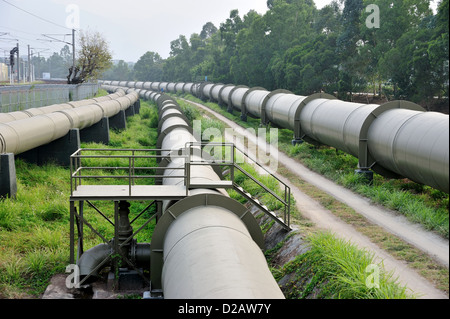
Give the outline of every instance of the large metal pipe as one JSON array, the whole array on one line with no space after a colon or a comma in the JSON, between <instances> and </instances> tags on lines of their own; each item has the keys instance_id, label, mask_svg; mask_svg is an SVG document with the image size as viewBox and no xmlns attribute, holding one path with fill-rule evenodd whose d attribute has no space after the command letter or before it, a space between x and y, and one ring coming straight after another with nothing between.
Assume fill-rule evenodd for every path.
<instances>
[{"instance_id":1,"label":"large metal pipe","mask_svg":"<svg viewBox=\"0 0 450 319\"><path fill-rule=\"evenodd\" d=\"M152 82L144 82L142 89L147 90L151 90L152 88Z\"/></svg>"},{"instance_id":2,"label":"large metal pipe","mask_svg":"<svg viewBox=\"0 0 450 319\"><path fill-rule=\"evenodd\" d=\"M434 187L448 193L449 189L449 120L447 115L434 112L422 112L400 109L393 109L383 113L373 122L368 132L368 147L372 156L377 159L377 165L388 168L401 176L406 176L413 181Z\"/></svg>"},{"instance_id":3,"label":"large metal pipe","mask_svg":"<svg viewBox=\"0 0 450 319\"><path fill-rule=\"evenodd\" d=\"M247 226L252 221L242 222L245 214L247 219L253 218L242 205L230 199L224 190L214 189L192 189L190 197L177 203L171 202L164 203L164 213L155 230L152 244L153 254L164 261L152 260L152 276L161 281L165 299L213 298L234 299L272 299L284 297L272 275L260 247L254 242L254 237L262 236L261 230L250 227L253 232L259 234L252 236ZM160 112L160 118L166 118L161 126L162 139L161 144L166 149L176 154L185 149L185 141L196 142L195 138L182 117L166 116L170 109ZM168 158L160 164L165 168L162 183L166 185L184 185L179 168L185 168L184 158ZM208 181L212 182L221 180L210 165L191 166L191 183ZM195 202L203 196L218 196L210 203L206 205ZM197 149L192 155L195 161L202 161L201 150ZM162 265L160 277L157 275L153 264ZM160 243L163 247L163 257L158 252ZM221 206L221 202L232 203ZM158 103L160 110L163 103ZM175 213L176 219L172 220Z\"/></svg>"},{"instance_id":4,"label":"large metal pipe","mask_svg":"<svg viewBox=\"0 0 450 319\"><path fill-rule=\"evenodd\" d=\"M177 82L175 85L175 93L181 93L183 92L183 88L185 84L186 83L181 82Z\"/></svg>"},{"instance_id":5,"label":"large metal pipe","mask_svg":"<svg viewBox=\"0 0 450 319\"><path fill-rule=\"evenodd\" d=\"M164 93L168 91L167 88L167 87L169 83L167 82L161 82L159 85L159 89L158 87L159 91L165 92Z\"/></svg>"},{"instance_id":6,"label":"large metal pipe","mask_svg":"<svg viewBox=\"0 0 450 319\"><path fill-rule=\"evenodd\" d=\"M135 82L134 85L135 88L138 89L144 89L143 84L144 86L144 82Z\"/></svg>"},{"instance_id":7,"label":"large metal pipe","mask_svg":"<svg viewBox=\"0 0 450 319\"><path fill-rule=\"evenodd\" d=\"M316 99L305 106L300 116L300 121L303 132L310 138L322 144L331 146L344 151L354 156L358 157L359 153L360 137L361 128L365 120L379 105L354 103L336 100L320 99Z\"/></svg>"},{"instance_id":8,"label":"large metal pipe","mask_svg":"<svg viewBox=\"0 0 450 319\"><path fill-rule=\"evenodd\" d=\"M211 97L210 99L217 102L219 101L219 96L221 89L225 86L222 84L215 84L212 88L210 92Z\"/></svg>"},{"instance_id":9,"label":"large metal pipe","mask_svg":"<svg viewBox=\"0 0 450 319\"><path fill-rule=\"evenodd\" d=\"M225 208L212 205L192 208L186 211L173 222L167 231L164 242L164 265L162 275L163 290L165 298L176 299L284 299L283 295L267 266L267 261L240 218Z\"/></svg>"},{"instance_id":10,"label":"large metal pipe","mask_svg":"<svg viewBox=\"0 0 450 319\"><path fill-rule=\"evenodd\" d=\"M83 253L77 263L79 269L80 281L84 279L86 276L90 275L90 278L84 282L87 283L91 283L100 278L99 274L103 268L110 266L112 262L104 262L114 252L110 244L100 244L88 250ZM144 243L138 243L134 240L131 242L127 257L138 267L148 268L150 261L151 248L150 244Z\"/></svg>"},{"instance_id":11,"label":"large metal pipe","mask_svg":"<svg viewBox=\"0 0 450 319\"><path fill-rule=\"evenodd\" d=\"M228 106L232 106L230 104L230 95L233 90L236 87L233 85L225 85L221 90L219 94L220 97L218 101L220 103L218 104L223 104Z\"/></svg>"},{"instance_id":12,"label":"large metal pipe","mask_svg":"<svg viewBox=\"0 0 450 319\"><path fill-rule=\"evenodd\" d=\"M47 144L66 135L71 128L71 123L68 117L61 113L57 112L46 115L41 115L26 119L0 124L0 154L7 153L19 154L42 145Z\"/></svg>"},{"instance_id":13,"label":"large metal pipe","mask_svg":"<svg viewBox=\"0 0 450 319\"><path fill-rule=\"evenodd\" d=\"M272 123L276 124L277 126L289 129L294 130L295 124L295 115L299 106L303 101L306 97L292 94L284 93L279 93L271 96L266 103L265 108L265 112L268 120Z\"/></svg>"},{"instance_id":14,"label":"large metal pipe","mask_svg":"<svg viewBox=\"0 0 450 319\"><path fill-rule=\"evenodd\" d=\"M0 154L5 153L19 154L37 147L47 144L64 136L73 128L83 129L89 127L98 122L104 117L112 116L118 113L118 104L123 110L134 104L138 100L138 95L135 91L125 96L119 98L114 101L111 100L89 105L72 108L47 114L43 114L15 121L4 123L0 123Z\"/></svg>"},{"instance_id":15,"label":"large metal pipe","mask_svg":"<svg viewBox=\"0 0 450 319\"><path fill-rule=\"evenodd\" d=\"M293 94L284 90L273 91L268 94L264 90L250 89L244 86L222 85L218 93L213 90L217 85L207 84L211 87L209 91L204 84L202 94L208 95L222 105L224 104L242 111L242 105L250 115L261 118L263 124L272 123L279 127L293 130L296 142L302 139L335 147L359 158L360 166L364 169L371 169L383 175L390 177L405 177L417 182L426 184L448 193L449 189L448 158L448 134L441 132L434 127L442 127L442 132L448 132L449 117L443 114L431 115L412 103L395 101L385 105L363 104L340 101L329 95L321 93L306 97ZM420 123L416 120L406 121L395 130L382 131L388 115L382 114L401 114L390 110L397 108L420 112L417 118L426 118L426 122ZM411 125L417 125L418 129L415 135L415 143L399 136L407 128L413 130ZM202 86L190 83L190 93L199 96L197 89ZM440 144L431 150L428 146ZM398 153L405 158L400 160ZM399 107L391 106L399 103ZM187 84L183 87L185 92ZM394 118L399 119L399 115Z\"/></svg>"},{"instance_id":16,"label":"large metal pipe","mask_svg":"<svg viewBox=\"0 0 450 319\"><path fill-rule=\"evenodd\" d=\"M201 93L203 98L208 100L211 99L211 90L214 86L216 84L212 83L206 83L202 88L201 86L202 91Z\"/></svg>"},{"instance_id":17,"label":"large metal pipe","mask_svg":"<svg viewBox=\"0 0 450 319\"><path fill-rule=\"evenodd\" d=\"M159 92L159 86L160 82L152 82L151 84L151 88L154 92L155 91Z\"/></svg>"},{"instance_id":18,"label":"large metal pipe","mask_svg":"<svg viewBox=\"0 0 450 319\"><path fill-rule=\"evenodd\" d=\"M249 89L248 87L242 86L237 86L239 87L235 87L230 94L231 94L230 98L231 104L234 108L240 111L242 111L243 100L244 96Z\"/></svg>"},{"instance_id":19,"label":"large metal pipe","mask_svg":"<svg viewBox=\"0 0 450 319\"><path fill-rule=\"evenodd\" d=\"M77 128L81 130L85 128L89 127L100 121L103 117L103 110L97 105L89 105L77 108L65 110L58 113L64 114L70 120L71 126L70 128Z\"/></svg>"},{"instance_id":20,"label":"large metal pipe","mask_svg":"<svg viewBox=\"0 0 450 319\"><path fill-rule=\"evenodd\" d=\"M192 91L194 84L195 83L186 83L183 87L183 92L186 94L193 94Z\"/></svg>"},{"instance_id":21,"label":"large metal pipe","mask_svg":"<svg viewBox=\"0 0 450 319\"><path fill-rule=\"evenodd\" d=\"M103 267L99 267L104 260L110 255L112 250L109 244L100 244L84 252L81 256L77 264L79 268L80 273L80 280L82 280L91 273L91 279L88 283L94 281L92 280L98 279L99 273L103 268L109 265L109 263L104 263Z\"/></svg>"},{"instance_id":22,"label":"large metal pipe","mask_svg":"<svg viewBox=\"0 0 450 319\"><path fill-rule=\"evenodd\" d=\"M112 94L103 97L91 99L87 99L78 101L74 101L60 104L55 104L47 106L36 108L32 108L22 111L18 111L7 113L0 113L0 123L6 123L31 117L39 115L47 114L88 105L96 104L98 102L103 102L116 99L125 96L125 92L121 89L116 92Z\"/></svg>"},{"instance_id":23,"label":"large metal pipe","mask_svg":"<svg viewBox=\"0 0 450 319\"><path fill-rule=\"evenodd\" d=\"M261 118L261 116L263 109L263 103L265 99L270 93L271 92L264 89L253 89L255 90L250 90L246 96L244 101L246 108L247 113L256 118Z\"/></svg>"},{"instance_id":24,"label":"large metal pipe","mask_svg":"<svg viewBox=\"0 0 450 319\"><path fill-rule=\"evenodd\" d=\"M16 111L14 112L4 113L0 113L0 123L5 123L14 121L28 118L30 117L29 114L26 113L22 111Z\"/></svg>"},{"instance_id":25,"label":"large metal pipe","mask_svg":"<svg viewBox=\"0 0 450 319\"><path fill-rule=\"evenodd\" d=\"M202 83L194 83L191 90L193 95L199 98L201 98L201 90L200 90Z\"/></svg>"},{"instance_id":26,"label":"large metal pipe","mask_svg":"<svg viewBox=\"0 0 450 319\"><path fill-rule=\"evenodd\" d=\"M176 93L176 87L175 89L176 84L175 82L171 82L167 84L167 91L171 93Z\"/></svg>"}]
</instances>

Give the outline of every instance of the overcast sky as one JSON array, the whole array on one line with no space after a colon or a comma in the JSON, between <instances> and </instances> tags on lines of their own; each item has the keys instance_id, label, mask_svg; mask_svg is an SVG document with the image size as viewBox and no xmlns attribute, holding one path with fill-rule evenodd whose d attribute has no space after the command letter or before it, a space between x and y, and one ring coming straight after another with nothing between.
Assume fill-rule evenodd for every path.
<instances>
[{"instance_id":1,"label":"overcast sky","mask_svg":"<svg viewBox=\"0 0 450 319\"><path fill-rule=\"evenodd\" d=\"M156 51L164 58L168 57L170 50L170 42L182 35L189 37L192 33L200 33L204 24L210 21L217 27L228 18L231 10L238 9L242 16L252 9L262 14L267 11L266 0L131 0L125 1L105 0L0 0L0 56L5 56L19 42L20 54L27 54L27 44L31 47L35 53L39 52L44 56L48 56L55 52L59 52L64 43L43 41L38 39L50 39L41 34L45 34L62 41L72 43L71 33L72 23L77 23L76 16L79 9L79 25L76 29L99 31L107 40L113 53L113 58L117 60L121 59L130 62L136 62L146 51ZM332 0L314 0L317 7L322 8Z\"/></svg>"}]
</instances>

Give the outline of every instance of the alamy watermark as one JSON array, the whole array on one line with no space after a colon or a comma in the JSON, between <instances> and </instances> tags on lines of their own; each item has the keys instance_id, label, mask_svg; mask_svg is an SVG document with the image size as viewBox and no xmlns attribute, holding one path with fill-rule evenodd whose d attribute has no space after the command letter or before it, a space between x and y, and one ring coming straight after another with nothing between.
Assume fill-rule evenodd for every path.
<instances>
[{"instance_id":1,"label":"alamy watermark","mask_svg":"<svg viewBox=\"0 0 450 319\"><path fill-rule=\"evenodd\" d=\"M70 4L66 6L65 12L68 13L65 23L67 28L72 29L79 29L80 27L80 9L78 5L74 4Z\"/></svg>"},{"instance_id":2,"label":"alamy watermark","mask_svg":"<svg viewBox=\"0 0 450 319\"><path fill-rule=\"evenodd\" d=\"M80 270L78 265L73 264L66 266L66 273L70 273L69 274L66 279L66 287L69 289L78 288L76 289L80 288Z\"/></svg>"},{"instance_id":3,"label":"alamy watermark","mask_svg":"<svg viewBox=\"0 0 450 319\"><path fill-rule=\"evenodd\" d=\"M380 268L378 265L372 264L365 269L366 274L369 274L366 278L366 287L369 289L379 289L380 287Z\"/></svg>"},{"instance_id":4,"label":"alamy watermark","mask_svg":"<svg viewBox=\"0 0 450 319\"><path fill-rule=\"evenodd\" d=\"M376 29L380 28L380 10L378 5L374 4L371 4L366 7L366 13L370 13L365 22L366 22L366 27L370 29L372 29L376 28Z\"/></svg>"},{"instance_id":5,"label":"alamy watermark","mask_svg":"<svg viewBox=\"0 0 450 319\"><path fill-rule=\"evenodd\" d=\"M270 172L276 172L278 169L279 154L278 145L278 129L274 128L266 129L265 127L256 129L251 128L243 129L238 131L231 128L227 128L223 131L213 127L202 129L202 122L196 119L193 123L194 138L198 141L212 141L204 146L204 150L208 152L213 153L215 158L220 159L231 160L232 154L230 153L231 149L227 147L224 148L217 145L217 143L232 143L243 152L236 152L235 163L240 164L246 162L246 157L244 153L253 160L266 167Z\"/></svg>"}]
</instances>

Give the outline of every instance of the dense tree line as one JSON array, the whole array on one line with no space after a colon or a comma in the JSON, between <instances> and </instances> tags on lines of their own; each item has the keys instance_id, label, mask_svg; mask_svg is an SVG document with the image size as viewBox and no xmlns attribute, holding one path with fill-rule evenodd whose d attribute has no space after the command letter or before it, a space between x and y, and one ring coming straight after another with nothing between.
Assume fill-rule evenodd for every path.
<instances>
[{"instance_id":1,"label":"dense tree line","mask_svg":"<svg viewBox=\"0 0 450 319\"><path fill-rule=\"evenodd\" d=\"M340 99L351 99L349 92L370 92L398 99L405 99L426 104L436 96L448 99L449 53L449 0L441 0L437 14L433 14L428 0L336 0L319 11L312 0L267 0L269 10L263 16L252 10L242 17L237 10L231 11L229 18L218 27L210 23L205 24L200 33L194 33L188 38L184 35L171 42L170 57L164 60L155 52L147 52L134 67L133 80L146 81L200 81L206 79L217 82L243 84L250 86L262 86L269 90L283 88L304 96L316 92L338 93Z\"/></svg>"}]
</instances>

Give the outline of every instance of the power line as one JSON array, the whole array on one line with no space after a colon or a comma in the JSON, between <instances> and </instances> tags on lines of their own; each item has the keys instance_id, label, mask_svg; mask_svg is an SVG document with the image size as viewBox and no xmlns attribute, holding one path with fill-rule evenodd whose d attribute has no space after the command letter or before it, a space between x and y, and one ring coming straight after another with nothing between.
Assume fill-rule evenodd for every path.
<instances>
[{"instance_id":1,"label":"power line","mask_svg":"<svg viewBox=\"0 0 450 319\"><path fill-rule=\"evenodd\" d=\"M15 34L15 32L26 34L34 36L39 36L43 34L34 33L16 29L13 28L0 25L0 42L5 42L7 43L13 41L17 42L18 41L28 42L30 44L34 46L37 46L42 45L42 41L39 39L33 39L20 35ZM64 42L62 41L52 41L46 40L47 43L45 45L49 50L53 50L53 52L60 52L61 48L61 47L54 43L57 42ZM2 28L7 29L14 31L14 33L10 33L2 32L1 30ZM1 37L2 33L6 33L8 36L8 38L3 38ZM66 44L72 45L72 44L64 41L65 45ZM15 39L10 39L13 38Z\"/></svg>"},{"instance_id":2,"label":"power line","mask_svg":"<svg viewBox=\"0 0 450 319\"><path fill-rule=\"evenodd\" d=\"M11 34L12 33L7 33L9 35L9 38L17 38L15 39L9 39L9 41L26 41L32 44L33 45L42 44L42 41L39 41L39 39L33 39L23 36L16 35L15 33ZM39 36L42 34L34 33L33 33L8 27L1 25L0 26L0 30L3 29L2 28L11 30L19 33L28 34L34 36ZM56 50L55 52L60 51L61 47L58 46L53 43L48 42L46 45L50 50ZM8 39L2 38L1 37L2 33L6 33L1 31L0 32L0 41L4 40L6 40L2 42L7 42Z\"/></svg>"},{"instance_id":3,"label":"power line","mask_svg":"<svg viewBox=\"0 0 450 319\"><path fill-rule=\"evenodd\" d=\"M69 29L69 30L71 29L66 27L46 19L39 16L26 10L19 7L5 0L1 0L4 2L20 10L37 18L41 20L54 25L65 29Z\"/></svg>"},{"instance_id":4,"label":"power line","mask_svg":"<svg viewBox=\"0 0 450 319\"><path fill-rule=\"evenodd\" d=\"M0 29L8 29L16 32L23 33L35 36L37 35L41 35L38 33L33 33L26 31L20 30L13 28L9 27L11 26L6 26L0 25Z\"/></svg>"},{"instance_id":5,"label":"power line","mask_svg":"<svg viewBox=\"0 0 450 319\"><path fill-rule=\"evenodd\" d=\"M13 34L8 38L4 38L0 37L0 43L9 43L14 42L14 43L22 41L22 42L26 42L30 43L35 46L36 46L43 44L40 41L26 38ZM54 52L59 52L61 49L61 47L57 46L53 43L47 43L46 46L47 46L49 50L54 50Z\"/></svg>"}]
</instances>

